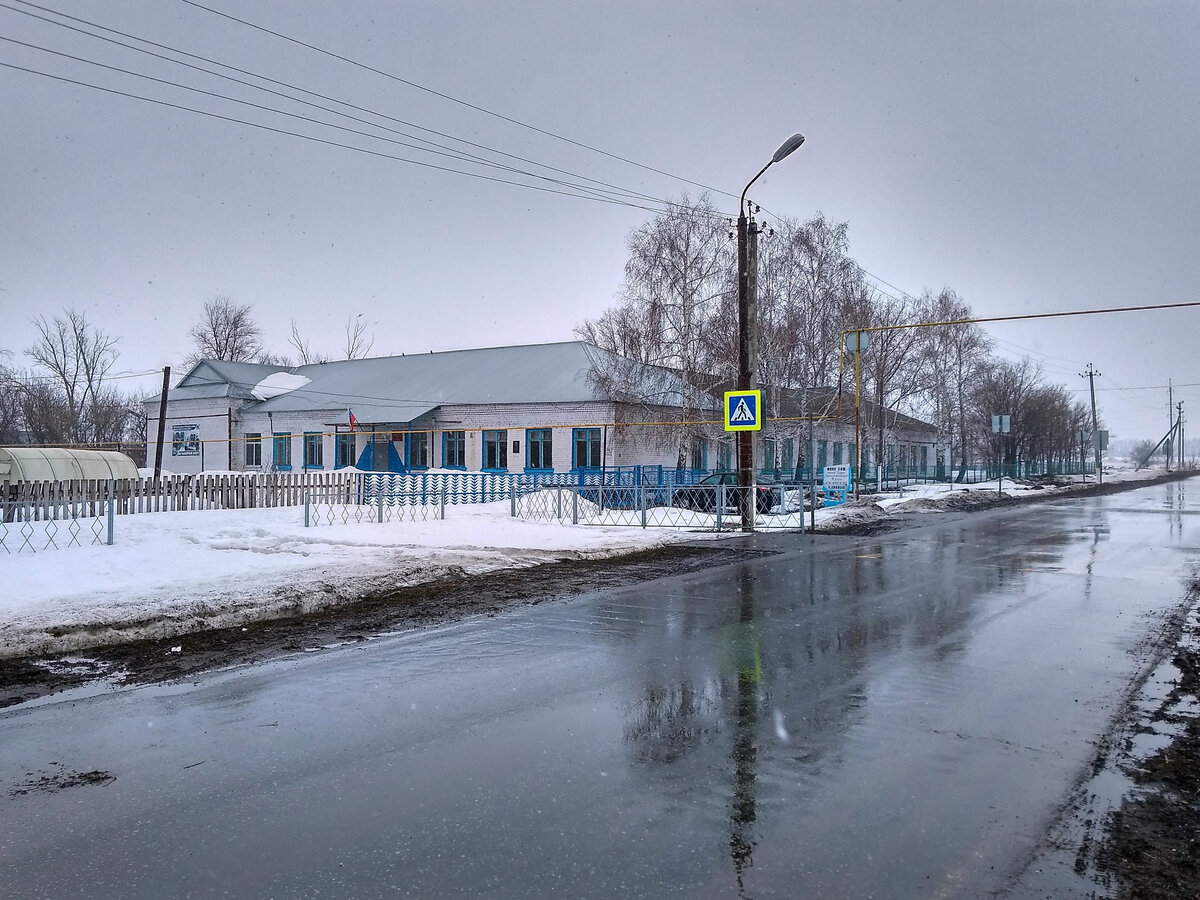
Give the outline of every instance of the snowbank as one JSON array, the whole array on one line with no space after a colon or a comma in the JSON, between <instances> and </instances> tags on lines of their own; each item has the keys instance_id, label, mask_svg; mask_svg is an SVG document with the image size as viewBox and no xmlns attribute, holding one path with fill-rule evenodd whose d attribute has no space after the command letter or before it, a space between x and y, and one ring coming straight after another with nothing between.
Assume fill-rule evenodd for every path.
<instances>
[{"instance_id":1,"label":"snowbank","mask_svg":"<svg viewBox=\"0 0 1200 900\"><path fill-rule=\"evenodd\" d=\"M446 520L341 524L304 528L302 508L158 513L117 517L115 545L76 547L0 556L0 658L43 652L60 652L136 638L158 637L306 611L347 602L365 594L433 580L566 559L606 557L704 536L693 532L575 526L525 522L509 518L508 502L448 509Z\"/></svg>"}]
</instances>

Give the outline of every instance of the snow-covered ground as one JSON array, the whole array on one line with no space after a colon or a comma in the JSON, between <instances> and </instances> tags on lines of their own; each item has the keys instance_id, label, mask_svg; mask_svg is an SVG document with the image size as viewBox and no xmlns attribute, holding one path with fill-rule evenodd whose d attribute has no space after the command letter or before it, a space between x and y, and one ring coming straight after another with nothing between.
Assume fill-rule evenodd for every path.
<instances>
[{"instance_id":1,"label":"snow-covered ground","mask_svg":"<svg viewBox=\"0 0 1200 900\"><path fill-rule=\"evenodd\" d=\"M43 652L69 651L133 638L170 636L199 628L225 626L347 602L371 592L412 585L445 576L475 574L566 559L607 557L681 541L730 537L703 530L526 522L510 518L508 501L491 504L448 508L446 520L337 524L305 529L302 508L186 511L117 517L115 544L0 554L0 658ZM966 486L923 485L816 512L818 531L870 520L904 508L919 512L963 508L993 499L997 483ZM1106 474L1107 481L1152 477L1160 472ZM1004 494L1018 497L1031 489L1005 481Z\"/></svg>"}]
</instances>

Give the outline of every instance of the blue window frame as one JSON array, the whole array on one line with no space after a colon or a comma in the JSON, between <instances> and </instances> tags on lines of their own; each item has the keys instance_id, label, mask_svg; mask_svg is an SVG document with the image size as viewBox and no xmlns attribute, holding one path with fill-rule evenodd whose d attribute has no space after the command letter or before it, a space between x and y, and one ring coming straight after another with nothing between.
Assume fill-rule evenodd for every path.
<instances>
[{"instance_id":1,"label":"blue window frame","mask_svg":"<svg viewBox=\"0 0 1200 900\"><path fill-rule=\"evenodd\" d=\"M335 436L335 468L344 468L353 465L354 437L353 433L340 433Z\"/></svg>"},{"instance_id":2,"label":"blue window frame","mask_svg":"<svg viewBox=\"0 0 1200 900\"><path fill-rule=\"evenodd\" d=\"M262 448L261 433L245 433L244 438L244 448L245 466L248 468L260 468L262 464Z\"/></svg>"},{"instance_id":3,"label":"blue window frame","mask_svg":"<svg viewBox=\"0 0 1200 900\"><path fill-rule=\"evenodd\" d=\"M273 464L275 469L286 471L291 470L291 432L275 432L273 436Z\"/></svg>"},{"instance_id":4,"label":"blue window frame","mask_svg":"<svg viewBox=\"0 0 1200 900\"><path fill-rule=\"evenodd\" d=\"M837 466L843 464L843 445L841 441L833 443L833 465Z\"/></svg>"},{"instance_id":5,"label":"blue window frame","mask_svg":"<svg viewBox=\"0 0 1200 900\"><path fill-rule=\"evenodd\" d=\"M305 433L303 442L304 454L304 466L306 470L323 468L323 436L319 433Z\"/></svg>"},{"instance_id":6,"label":"blue window frame","mask_svg":"<svg viewBox=\"0 0 1200 900\"><path fill-rule=\"evenodd\" d=\"M465 431L447 431L442 434L442 464L444 468L466 469L465 444Z\"/></svg>"},{"instance_id":7,"label":"blue window frame","mask_svg":"<svg viewBox=\"0 0 1200 900\"><path fill-rule=\"evenodd\" d=\"M719 442L718 447L718 469L722 471L728 471L732 469L733 446L732 441L726 439Z\"/></svg>"},{"instance_id":8,"label":"blue window frame","mask_svg":"<svg viewBox=\"0 0 1200 900\"><path fill-rule=\"evenodd\" d=\"M764 438L761 443L761 451L762 455L761 466L761 470L765 472L773 471L776 467L777 441L773 438Z\"/></svg>"},{"instance_id":9,"label":"blue window frame","mask_svg":"<svg viewBox=\"0 0 1200 900\"><path fill-rule=\"evenodd\" d=\"M489 471L505 471L507 467L507 430L484 430L483 435L483 469Z\"/></svg>"},{"instance_id":10,"label":"blue window frame","mask_svg":"<svg viewBox=\"0 0 1200 900\"><path fill-rule=\"evenodd\" d=\"M697 470L707 470L707 441L701 437L697 437L692 439L691 454L691 468Z\"/></svg>"},{"instance_id":11,"label":"blue window frame","mask_svg":"<svg viewBox=\"0 0 1200 900\"><path fill-rule=\"evenodd\" d=\"M526 471L553 471L552 443L552 431L548 428L526 430Z\"/></svg>"},{"instance_id":12,"label":"blue window frame","mask_svg":"<svg viewBox=\"0 0 1200 900\"><path fill-rule=\"evenodd\" d=\"M413 432L405 434L404 440L406 465L411 469L424 469L429 467L429 441L427 432Z\"/></svg>"},{"instance_id":13,"label":"blue window frame","mask_svg":"<svg viewBox=\"0 0 1200 900\"><path fill-rule=\"evenodd\" d=\"M782 443L783 450L781 468L785 470L790 470L794 469L795 458L794 451L794 439L790 438L785 438Z\"/></svg>"},{"instance_id":14,"label":"blue window frame","mask_svg":"<svg viewBox=\"0 0 1200 900\"><path fill-rule=\"evenodd\" d=\"M599 468L601 464L601 428L574 428L573 433L573 445L572 468Z\"/></svg>"}]
</instances>

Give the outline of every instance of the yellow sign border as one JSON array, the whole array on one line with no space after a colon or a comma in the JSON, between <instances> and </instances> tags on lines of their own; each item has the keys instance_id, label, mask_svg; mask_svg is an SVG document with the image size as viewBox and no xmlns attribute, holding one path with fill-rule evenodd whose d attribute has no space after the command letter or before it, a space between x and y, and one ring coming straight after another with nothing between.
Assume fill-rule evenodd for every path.
<instances>
[{"instance_id":1,"label":"yellow sign border","mask_svg":"<svg viewBox=\"0 0 1200 900\"><path fill-rule=\"evenodd\" d=\"M724 393L724 431L757 431L762 429L762 401L761 390L742 390L728 391ZM731 423L731 405L730 401L732 397L751 397L755 398L756 422L751 425L735 425Z\"/></svg>"}]
</instances>

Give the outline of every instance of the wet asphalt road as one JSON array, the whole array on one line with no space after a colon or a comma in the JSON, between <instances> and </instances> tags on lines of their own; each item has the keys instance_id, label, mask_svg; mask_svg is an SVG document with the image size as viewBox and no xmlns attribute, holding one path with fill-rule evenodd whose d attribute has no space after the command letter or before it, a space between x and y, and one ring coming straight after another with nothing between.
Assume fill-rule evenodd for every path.
<instances>
[{"instance_id":1,"label":"wet asphalt road","mask_svg":"<svg viewBox=\"0 0 1200 900\"><path fill-rule=\"evenodd\" d=\"M974 897L1021 893L1021 875L1153 655L1153 640L1184 599L1184 578L1197 559L1198 489L1180 481L1127 493L959 516L913 518L898 532L873 538L757 537L778 556L202 677L195 683L63 695L0 712L0 897L129 897Z\"/></svg>"}]
</instances>

